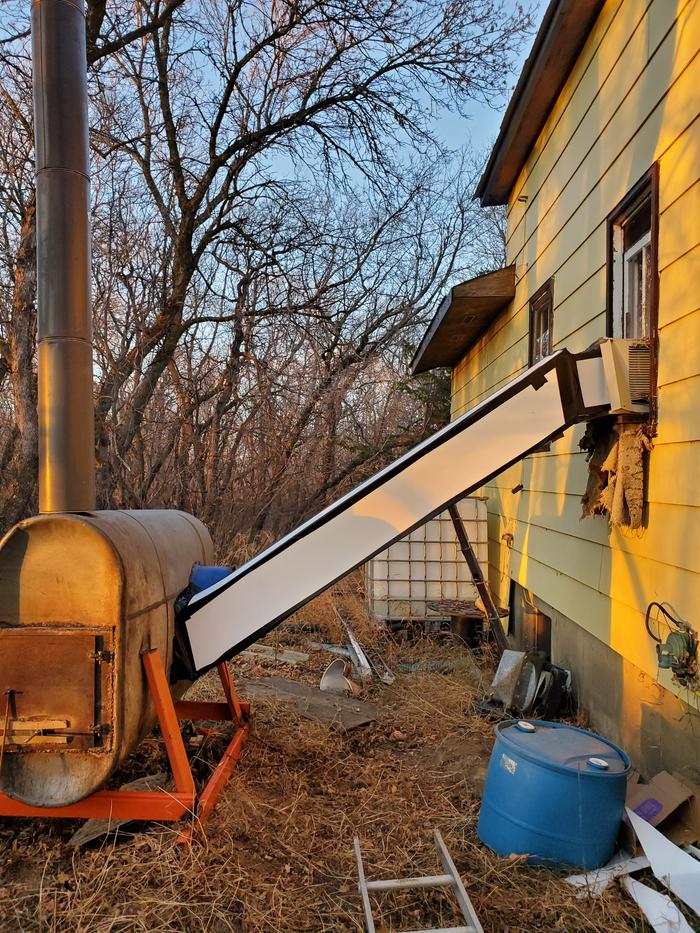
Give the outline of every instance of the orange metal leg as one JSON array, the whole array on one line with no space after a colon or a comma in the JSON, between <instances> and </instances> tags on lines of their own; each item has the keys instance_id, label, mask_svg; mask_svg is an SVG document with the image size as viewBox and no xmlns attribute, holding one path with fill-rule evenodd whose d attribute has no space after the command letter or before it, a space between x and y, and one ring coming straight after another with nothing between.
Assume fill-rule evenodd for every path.
<instances>
[{"instance_id":1,"label":"orange metal leg","mask_svg":"<svg viewBox=\"0 0 700 933\"><path fill-rule=\"evenodd\" d=\"M194 794L168 793L157 791L138 791L102 790L74 804L63 807L52 808L32 806L16 800L4 794L0 794L0 815L16 817L85 819L93 818L104 819L117 819L147 821L169 821L178 820L193 812L194 804Z\"/></svg>"},{"instance_id":2,"label":"orange metal leg","mask_svg":"<svg viewBox=\"0 0 700 933\"><path fill-rule=\"evenodd\" d=\"M175 710L179 720L208 721L227 721L233 719L233 712L228 702L206 701L186 701L178 701L175 705ZM241 713L244 720L250 717L251 713L250 703L240 702Z\"/></svg>"},{"instance_id":3,"label":"orange metal leg","mask_svg":"<svg viewBox=\"0 0 700 933\"><path fill-rule=\"evenodd\" d=\"M211 814L226 783L240 756L243 744L251 726L247 724L241 728L237 730L232 740L199 797L197 813L200 823L204 823Z\"/></svg>"},{"instance_id":4,"label":"orange metal leg","mask_svg":"<svg viewBox=\"0 0 700 933\"><path fill-rule=\"evenodd\" d=\"M233 716L234 720L239 726L243 726L241 706L233 682L229 669L226 662L220 662L217 666L217 668L225 695Z\"/></svg>"},{"instance_id":5,"label":"orange metal leg","mask_svg":"<svg viewBox=\"0 0 700 933\"><path fill-rule=\"evenodd\" d=\"M242 703L238 698L228 666L223 661L217 667L227 703L200 701L182 701L176 705L176 712L181 718L222 720L232 720L237 724L237 728L230 743L199 796L197 814L200 825L206 821L213 811L220 795L240 756L243 744L250 730L250 722L251 708L249 703Z\"/></svg>"},{"instance_id":6,"label":"orange metal leg","mask_svg":"<svg viewBox=\"0 0 700 933\"><path fill-rule=\"evenodd\" d=\"M229 717L236 723L238 727L221 760L213 772L199 797L197 814L201 825L205 822L213 811L220 795L241 754L242 747L250 728L250 708L249 704L241 704L236 692L228 666L222 661L217 667L229 710Z\"/></svg>"},{"instance_id":7,"label":"orange metal leg","mask_svg":"<svg viewBox=\"0 0 700 933\"><path fill-rule=\"evenodd\" d=\"M159 652L153 648L143 653L142 658L151 693L153 698L166 749L172 768L175 785L178 792L195 794L195 785L181 734L178 720Z\"/></svg>"}]
</instances>

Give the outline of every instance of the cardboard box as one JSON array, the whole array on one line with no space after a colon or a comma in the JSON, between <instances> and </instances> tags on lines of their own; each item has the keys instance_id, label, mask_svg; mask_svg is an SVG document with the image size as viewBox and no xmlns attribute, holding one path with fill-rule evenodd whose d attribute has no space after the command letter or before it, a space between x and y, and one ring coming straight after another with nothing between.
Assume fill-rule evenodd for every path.
<instances>
[{"instance_id":1,"label":"cardboard box","mask_svg":"<svg viewBox=\"0 0 700 933\"><path fill-rule=\"evenodd\" d=\"M690 802L693 798L695 789L668 772L664 771L654 776L648 783L641 783L639 774L633 771L628 780L625 805L631 809L677 844L692 842L696 841L700 835L700 827L695 819L691 818ZM621 847L634 855L640 852L634 832L624 817L622 822L619 839Z\"/></svg>"}]
</instances>

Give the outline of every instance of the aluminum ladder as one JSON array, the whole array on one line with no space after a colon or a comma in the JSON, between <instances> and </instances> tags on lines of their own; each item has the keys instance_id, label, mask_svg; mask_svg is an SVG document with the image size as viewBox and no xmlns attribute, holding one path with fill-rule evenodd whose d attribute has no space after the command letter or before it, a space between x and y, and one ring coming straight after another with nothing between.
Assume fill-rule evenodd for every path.
<instances>
[{"instance_id":1,"label":"aluminum ladder","mask_svg":"<svg viewBox=\"0 0 700 933\"><path fill-rule=\"evenodd\" d=\"M405 931L405 933L484 933L480 923L461 879L439 831L435 828L434 837L438 856L444 869L444 874L411 878L366 881L360 846L359 838L354 836L354 846L357 863L359 883L358 888L362 899L367 933L376 933L369 893L373 891L393 891L405 889L433 888L451 886L467 925L438 929Z\"/></svg>"}]
</instances>

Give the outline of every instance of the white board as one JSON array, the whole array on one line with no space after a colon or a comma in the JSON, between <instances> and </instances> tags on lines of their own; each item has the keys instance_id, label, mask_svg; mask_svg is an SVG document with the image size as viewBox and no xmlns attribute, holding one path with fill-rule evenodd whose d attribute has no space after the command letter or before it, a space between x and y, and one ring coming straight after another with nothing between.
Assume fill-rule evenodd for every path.
<instances>
[{"instance_id":1,"label":"white board","mask_svg":"<svg viewBox=\"0 0 700 933\"><path fill-rule=\"evenodd\" d=\"M195 673L200 673L222 658L235 654L341 577L514 462L585 415L575 358L566 351L559 351L528 370L485 401L450 424L215 585L193 597L178 625Z\"/></svg>"}]
</instances>

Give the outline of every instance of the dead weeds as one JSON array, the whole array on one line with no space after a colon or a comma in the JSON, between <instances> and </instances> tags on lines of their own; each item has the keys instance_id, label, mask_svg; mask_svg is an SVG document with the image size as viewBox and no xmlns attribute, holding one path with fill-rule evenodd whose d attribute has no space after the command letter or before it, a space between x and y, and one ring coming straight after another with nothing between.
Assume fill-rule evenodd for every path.
<instances>
[{"instance_id":1,"label":"dead weeds","mask_svg":"<svg viewBox=\"0 0 700 933\"><path fill-rule=\"evenodd\" d=\"M468 651L434 639L410 646L387 643L367 618L355 587L348 585L322 597L266 640L310 652L309 663L289 669L273 661L241 657L231 664L235 676L284 675L316 684L330 657L305 645L305 638L342 640L336 609L353 624L362 640L379 642L390 665L429 658L459 661L450 675L428 672L399 675L390 688L376 684L362 696L381 709L377 722L346 734L299 716L293 706L266 700L256 702L255 726L237 770L199 841L186 850L175 843L176 830L143 825L73 854L65 844L76 824L57 821L1 821L0 924L3 930L82 931L268 931L274 933L363 931L352 840L359 835L368 878L434 874L438 869L431 829L439 828L461 874L485 931L617 931L645 929L636 909L615 885L595 900L576 900L562 873L497 858L478 841L475 831L493 729L474 709L490 676L479 668ZM433 891L406 891L373 899L378 931L456 926L462 918L450 896ZM152 740L132 761L132 768L158 770L163 761ZM199 772L210 767L219 748L211 738L197 752ZM212 674L196 684L196 696L218 696L220 687ZM317 629L305 637L303 627Z\"/></svg>"}]
</instances>

